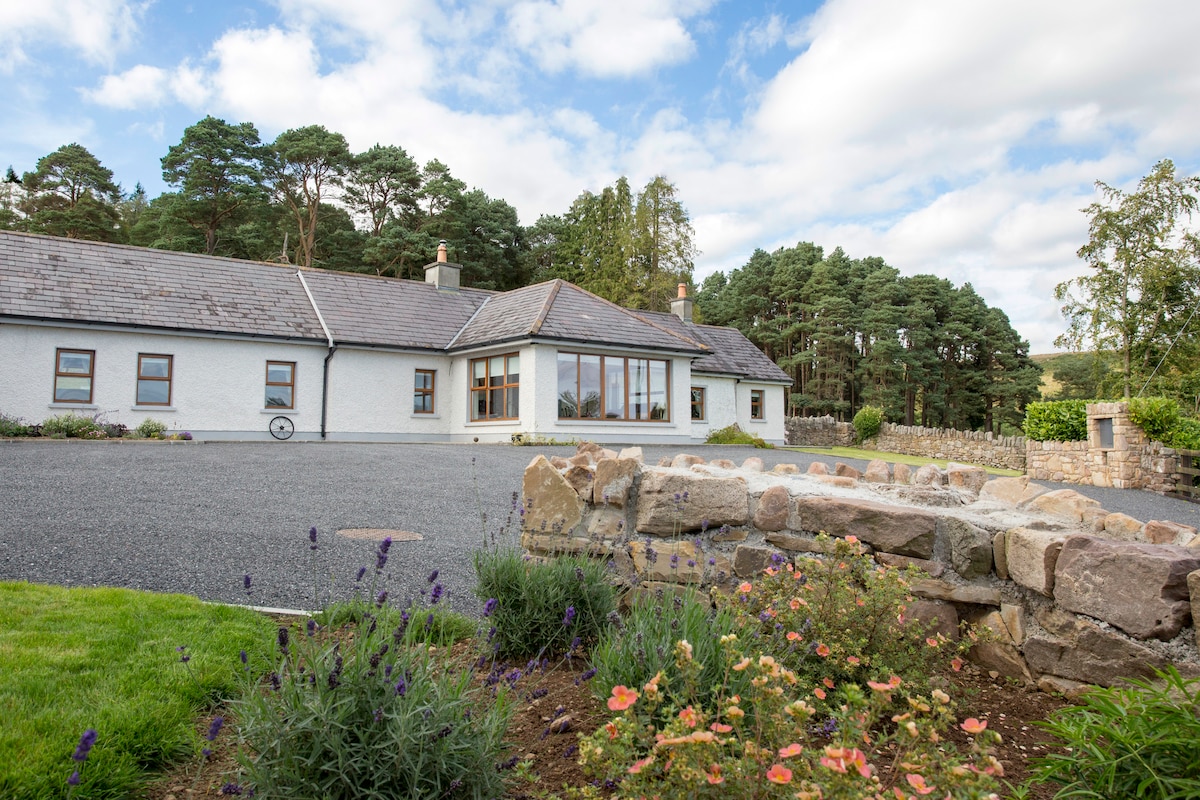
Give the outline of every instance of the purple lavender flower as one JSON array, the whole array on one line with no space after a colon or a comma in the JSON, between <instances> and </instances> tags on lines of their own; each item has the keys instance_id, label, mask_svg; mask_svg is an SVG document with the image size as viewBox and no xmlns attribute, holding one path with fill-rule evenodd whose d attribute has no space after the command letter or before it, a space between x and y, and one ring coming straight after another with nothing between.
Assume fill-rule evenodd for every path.
<instances>
[{"instance_id":1,"label":"purple lavender flower","mask_svg":"<svg viewBox=\"0 0 1200 800\"><path fill-rule=\"evenodd\" d=\"M281 651L284 655L288 654L289 637L288 628L281 626L278 628L277 639L278 645Z\"/></svg>"},{"instance_id":2,"label":"purple lavender flower","mask_svg":"<svg viewBox=\"0 0 1200 800\"><path fill-rule=\"evenodd\" d=\"M377 553L377 559L376 568L377 572L382 571L386 565L388 558L388 553L392 544L392 539L390 536L384 538L380 543Z\"/></svg>"},{"instance_id":3,"label":"purple lavender flower","mask_svg":"<svg viewBox=\"0 0 1200 800\"><path fill-rule=\"evenodd\" d=\"M314 551L318 549L317 540L317 529L314 525L313 527L311 527L308 535L311 544L309 549Z\"/></svg>"},{"instance_id":4,"label":"purple lavender flower","mask_svg":"<svg viewBox=\"0 0 1200 800\"><path fill-rule=\"evenodd\" d=\"M407 681L402 676L394 686L395 694L401 697L405 696L407 689Z\"/></svg>"},{"instance_id":5,"label":"purple lavender flower","mask_svg":"<svg viewBox=\"0 0 1200 800\"><path fill-rule=\"evenodd\" d=\"M269 677L273 690L277 692L281 690L281 680L277 672L272 672Z\"/></svg>"},{"instance_id":6,"label":"purple lavender flower","mask_svg":"<svg viewBox=\"0 0 1200 800\"><path fill-rule=\"evenodd\" d=\"M240 650L239 657L243 665L248 665L248 656L247 652L243 649L244 650Z\"/></svg>"},{"instance_id":7,"label":"purple lavender flower","mask_svg":"<svg viewBox=\"0 0 1200 800\"><path fill-rule=\"evenodd\" d=\"M428 578L428 583L433 584L437 579L439 574L439 570L435 569L431 573Z\"/></svg>"},{"instance_id":8,"label":"purple lavender flower","mask_svg":"<svg viewBox=\"0 0 1200 800\"><path fill-rule=\"evenodd\" d=\"M252 592L252 587L251 574L247 572L244 576L244 587L246 595L250 596Z\"/></svg>"},{"instance_id":9,"label":"purple lavender flower","mask_svg":"<svg viewBox=\"0 0 1200 800\"><path fill-rule=\"evenodd\" d=\"M236 783L232 782L227 782L220 790L222 795L235 795L239 796L243 794L243 787Z\"/></svg>"},{"instance_id":10,"label":"purple lavender flower","mask_svg":"<svg viewBox=\"0 0 1200 800\"><path fill-rule=\"evenodd\" d=\"M180 658L180 662L187 664L190 660L190 656L186 652L186 646L180 646L175 649L181 654Z\"/></svg>"},{"instance_id":11,"label":"purple lavender flower","mask_svg":"<svg viewBox=\"0 0 1200 800\"><path fill-rule=\"evenodd\" d=\"M569 605L566 609L565 615L563 619L563 623L564 627L569 627L572 623L576 615L576 611L573 605Z\"/></svg>"},{"instance_id":12,"label":"purple lavender flower","mask_svg":"<svg viewBox=\"0 0 1200 800\"><path fill-rule=\"evenodd\" d=\"M483 617L489 617L494 611L498 604L498 600L495 598L489 598L485 604L483 612Z\"/></svg>"},{"instance_id":13,"label":"purple lavender flower","mask_svg":"<svg viewBox=\"0 0 1200 800\"><path fill-rule=\"evenodd\" d=\"M437 604L440 600L444 591L443 585L439 583L434 585L430 597L430 604L433 605Z\"/></svg>"},{"instance_id":14,"label":"purple lavender flower","mask_svg":"<svg viewBox=\"0 0 1200 800\"><path fill-rule=\"evenodd\" d=\"M373 713L373 718L376 723L382 722L383 716L383 708L379 706Z\"/></svg>"},{"instance_id":15,"label":"purple lavender flower","mask_svg":"<svg viewBox=\"0 0 1200 800\"><path fill-rule=\"evenodd\" d=\"M224 719L220 716L216 716L212 721L206 738L209 742L214 741L222 728L224 724Z\"/></svg>"},{"instance_id":16,"label":"purple lavender flower","mask_svg":"<svg viewBox=\"0 0 1200 800\"><path fill-rule=\"evenodd\" d=\"M380 591L375 600L377 607L382 608L386 602L388 594L387 589Z\"/></svg>"},{"instance_id":17,"label":"purple lavender flower","mask_svg":"<svg viewBox=\"0 0 1200 800\"><path fill-rule=\"evenodd\" d=\"M426 632L430 631L433 625L435 617L434 613L430 612L425 622L424 628Z\"/></svg>"},{"instance_id":18,"label":"purple lavender flower","mask_svg":"<svg viewBox=\"0 0 1200 800\"><path fill-rule=\"evenodd\" d=\"M355 580L356 583L361 581L364 576L367 569L367 566L362 566L358 571Z\"/></svg>"},{"instance_id":19,"label":"purple lavender flower","mask_svg":"<svg viewBox=\"0 0 1200 800\"><path fill-rule=\"evenodd\" d=\"M67 784L71 786L75 786L79 785L81 777L79 770L75 769L72 773L67 780Z\"/></svg>"},{"instance_id":20,"label":"purple lavender flower","mask_svg":"<svg viewBox=\"0 0 1200 800\"><path fill-rule=\"evenodd\" d=\"M317 624L315 620L310 618L306 623L306 631L309 637L314 636L317 629Z\"/></svg>"},{"instance_id":21,"label":"purple lavender flower","mask_svg":"<svg viewBox=\"0 0 1200 800\"><path fill-rule=\"evenodd\" d=\"M77 762L82 762L86 760L91 750L94 745L98 735L96 729L88 728L82 735L75 751L71 758Z\"/></svg>"}]
</instances>

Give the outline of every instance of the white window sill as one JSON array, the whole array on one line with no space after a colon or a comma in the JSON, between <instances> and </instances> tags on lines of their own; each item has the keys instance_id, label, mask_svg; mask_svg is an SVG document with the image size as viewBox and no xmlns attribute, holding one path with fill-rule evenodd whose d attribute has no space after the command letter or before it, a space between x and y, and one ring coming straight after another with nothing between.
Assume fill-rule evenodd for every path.
<instances>
[{"instance_id":1,"label":"white window sill","mask_svg":"<svg viewBox=\"0 0 1200 800\"><path fill-rule=\"evenodd\" d=\"M466 422L466 427L493 426L517 427L521 424L519 419L511 420L477 420Z\"/></svg>"},{"instance_id":2,"label":"white window sill","mask_svg":"<svg viewBox=\"0 0 1200 800\"><path fill-rule=\"evenodd\" d=\"M49 404L48 407L53 409L84 410L94 411L99 410L99 405L80 403L65 403L59 402Z\"/></svg>"},{"instance_id":3,"label":"white window sill","mask_svg":"<svg viewBox=\"0 0 1200 800\"><path fill-rule=\"evenodd\" d=\"M441 415L434 413L418 413L414 412L410 414L410 418L420 420L434 420L441 419Z\"/></svg>"},{"instance_id":4,"label":"white window sill","mask_svg":"<svg viewBox=\"0 0 1200 800\"><path fill-rule=\"evenodd\" d=\"M299 413L295 409L273 408L266 408L261 411L262 414L281 415L295 415Z\"/></svg>"},{"instance_id":5,"label":"white window sill","mask_svg":"<svg viewBox=\"0 0 1200 800\"><path fill-rule=\"evenodd\" d=\"M176 412L178 408L171 406L156 406L152 405L144 406L135 405L129 409L135 412Z\"/></svg>"}]
</instances>

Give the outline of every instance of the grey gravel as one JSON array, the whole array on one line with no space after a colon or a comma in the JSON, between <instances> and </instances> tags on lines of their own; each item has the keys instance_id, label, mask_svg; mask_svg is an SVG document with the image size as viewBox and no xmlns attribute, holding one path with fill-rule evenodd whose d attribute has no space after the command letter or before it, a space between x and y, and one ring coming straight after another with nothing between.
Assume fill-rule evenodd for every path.
<instances>
[{"instance_id":1,"label":"grey gravel","mask_svg":"<svg viewBox=\"0 0 1200 800\"><path fill-rule=\"evenodd\" d=\"M472 554L488 541L515 540L515 531L506 522L525 467L536 454L573 455L574 447L518 447L495 445L285 443L209 443L0 441L0 578L74 586L111 586L191 594L206 600L302 609L384 587L393 602L417 597L431 588L428 577L436 569L450 607L474 615L482 602L473 596ZM1200 527L1200 507L1142 492L1115 492L1101 498L1106 508L1144 519L1170 519ZM803 471L813 460L835 461L792 451L730 446L643 447L647 463L685 451L740 463L751 455L762 458L768 470L777 463L796 463ZM419 533L419 541L396 541L382 576L374 577L376 543L337 536L337 530L353 528L392 529ZM317 550L311 550L307 532L314 525L318 531ZM355 574L362 567L369 567L362 584L355 584ZM243 575L252 575L252 593L243 590ZM845 460L860 469L866 462Z\"/></svg>"}]
</instances>

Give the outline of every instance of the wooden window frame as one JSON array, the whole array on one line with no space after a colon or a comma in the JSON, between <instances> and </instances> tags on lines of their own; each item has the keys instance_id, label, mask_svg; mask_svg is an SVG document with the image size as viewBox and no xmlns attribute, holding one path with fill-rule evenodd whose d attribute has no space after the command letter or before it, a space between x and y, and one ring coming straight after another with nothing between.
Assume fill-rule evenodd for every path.
<instances>
[{"instance_id":1,"label":"wooden window frame","mask_svg":"<svg viewBox=\"0 0 1200 800\"><path fill-rule=\"evenodd\" d=\"M510 373L509 358L520 358L519 351L482 357L468 360L469 404L469 421L475 423L519 420L519 403L520 367L518 361L517 380L514 384L507 381ZM502 358L504 367L501 383L495 384L491 383L490 363L495 358ZM496 390L500 390L504 405L502 415L492 416L491 393ZM475 365L480 362L485 363L485 382L483 386L475 386ZM510 415L507 400L511 390L518 391L517 415ZM476 405L476 393L483 393L485 412L483 416L475 416Z\"/></svg>"},{"instance_id":2,"label":"wooden window frame","mask_svg":"<svg viewBox=\"0 0 1200 800\"><path fill-rule=\"evenodd\" d=\"M95 351L72 348L56 348L55 365L55 375L53 391L53 403L67 403L85 405L91 405L94 394ZM59 378L86 378L88 382L87 399L60 399L59 394ZM66 372L61 370L61 357L65 354L74 354L81 355L86 354L88 358L89 369L88 373Z\"/></svg>"},{"instance_id":3,"label":"wooden window frame","mask_svg":"<svg viewBox=\"0 0 1200 800\"><path fill-rule=\"evenodd\" d=\"M294 410L296 402L296 391L295 386L296 380L297 362L269 360L266 362L265 385L265 391L274 386L286 386L290 388L291 403L287 405L271 405L267 403L267 398L264 393L264 408L271 410L277 409ZM270 381L271 366L289 366L291 379L289 382Z\"/></svg>"},{"instance_id":4,"label":"wooden window frame","mask_svg":"<svg viewBox=\"0 0 1200 800\"><path fill-rule=\"evenodd\" d=\"M148 406L165 407L171 405L173 394L173 355L164 354L138 353L138 362L137 385L135 392L135 406ZM140 394L142 381L163 382L167 383L167 401L162 403L142 401ZM167 365L167 377L151 376L143 375L143 360L148 358L155 359L166 359Z\"/></svg>"},{"instance_id":5,"label":"wooden window frame","mask_svg":"<svg viewBox=\"0 0 1200 800\"><path fill-rule=\"evenodd\" d=\"M706 392L706 387L691 386L690 389L691 420L698 422L707 421ZM699 414L696 413L699 408Z\"/></svg>"},{"instance_id":6,"label":"wooden window frame","mask_svg":"<svg viewBox=\"0 0 1200 800\"><path fill-rule=\"evenodd\" d=\"M414 405L413 414L431 415L436 413L436 370L424 369L415 369L414 374ZM416 378L424 375L428 376L428 388L418 385ZM426 397L428 401L428 411L423 408ZM423 401L418 404L418 399ZM419 410L418 405L422 406Z\"/></svg>"},{"instance_id":7,"label":"wooden window frame","mask_svg":"<svg viewBox=\"0 0 1200 800\"><path fill-rule=\"evenodd\" d=\"M559 357L566 356L576 358L575 380L576 416L563 416L560 409L558 419L564 421L610 422L619 423L638 422L669 423L671 419L671 404L672 364L669 359L654 359L636 356L601 355L568 351L559 351L556 357L556 364ZM601 416L597 417L580 416L582 405L580 395L581 368L580 360L582 356L599 357L601 379L599 405ZM631 415L630 361L645 361L647 365L647 378L646 395L649 406L649 417L642 419ZM608 392L604 377L607 373L608 363L613 360L621 361L624 378L622 382L623 400L622 404L623 416L619 417L607 416L604 410L609 408ZM652 371L650 364L662 364L665 377L663 416L653 417L653 404L649 402L652 388L649 382L649 377ZM555 395L561 397L561 389Z\"/></svg>"},{"instance_id":8,"label":"wooden window frame","mask_svg":"<svg viewBox=\"0 0 1200 800\"><path fill-rule=\"evenodd\" d=\"M752 389L750 392L750 419L755 420L765 420L765 390L761 389Z\"/></svg>"}]
</instances>

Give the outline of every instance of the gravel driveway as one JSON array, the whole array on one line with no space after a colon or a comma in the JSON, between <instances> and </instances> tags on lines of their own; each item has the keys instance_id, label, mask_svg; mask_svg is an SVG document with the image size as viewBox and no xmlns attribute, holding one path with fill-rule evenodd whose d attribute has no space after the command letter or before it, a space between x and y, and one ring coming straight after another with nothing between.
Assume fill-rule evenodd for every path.
<instances>
[{"instance_id":1,"label":"gravel driveway","mask_svg":"<svg viewBox=\"0 0 1200 800\"><path fill-rule=\"evenodd\" d=\"M537 453L571 455L575 448L431 444L202 443L19 441L0 443L0 579L18 579L72 586L106 585L192 594L208 600L288 608L312 608L315 592L322 598L352 596L357 569L374 564L375 543L334 535L342 529L393 529L419 534L419 539L394 543L386 571L391 599L402 601L428 588L427 575L436 568L452 608L474 614L472 553L503 527L526 465ZM1106 508L1143 519L1169 519L1200 527L1200 506L1143 492L1108 490L1098 497ZM778 463L795 463L803 470L814 460L834 461L786 450L757 450L747 447L643 447L647 463L686 450L710 459L761 456L768 469ZM318 528L318 550L310 550L308 530ZM252 574L252 595L242 590L245 573Z\"/></svg>"}]
</instances>

